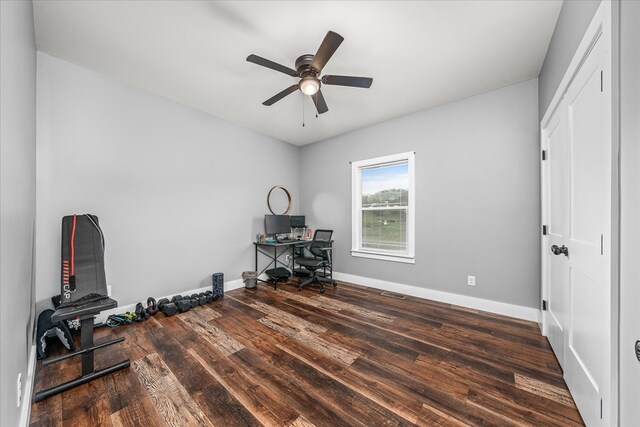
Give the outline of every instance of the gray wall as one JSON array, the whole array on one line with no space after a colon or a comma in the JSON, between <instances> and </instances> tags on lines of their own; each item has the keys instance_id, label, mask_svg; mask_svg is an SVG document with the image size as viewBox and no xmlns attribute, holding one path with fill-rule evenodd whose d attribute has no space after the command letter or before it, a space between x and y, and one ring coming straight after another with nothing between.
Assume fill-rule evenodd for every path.
<instances>
[{"instance_id":1,"label":"gray wall","mask_svg":"<svg viewBox=\"0 0 640 427\"><path fill-rule=\"evenodd\" d=\"M575 52L599 5L602 0L565 0L560 13L539 77L539 118L543 117L571 61Z\"/></svg>"},{"instance_id":2,"label":"gray wall","mask_svg":"<svg viewBox=\"0 0 640 427\"><path fill-rule=\"evenodd\" d=\"M21 409L16 407L16 382L18 374L22 373L23 390L27 380L28 356L32 341L33 317L32 278L33 244L35 213L35 194L36 92L36 55L32 6L31 1L0 1L0 243L0 426L18 426Z\"/></svg>"},{"instance_id":3,"label":"gray wall","mask_svg":"<svg viewBox=\"0 0 640 427\"><path fill-rule=\"evenodd\" d=\"M636 340L640 339L640 312L637 308L640 304L640 225L640 1L623 1L620 5L620 76L621 92L620 115L621 119L620 136L620 199L621 203L620 242L620 419L620 426L629 426L637 424L640 419L640 365L634 354L633 347Z\"/></svg>"},{"instance_id":4,"label":"gray wall","mask_svg":"<svg viewBox=\"0 0 640 427\"><path fill-rule=\"evenodd\" d=\"M59 293L60 234L62 216L74 213L93 213L99 217L106 237L106 271L113 297L122 305L209 285L212 272L224 272L226 281L239 278L243 270L253 269L253 243L257 232L264 232L264 215L267 211L266 196L272 185L285 185L292 193L296 209L298 204L299 151L297 147L259 134L116 81L95 72L38 52L37 139L37 241L38 253L36 265L37 301L46 303L49 297Z\"/></svg>"},{"instance_id":5,"label":"gray wall","mask_svg":"<svg viewBox=\"0 0 640 427\"><path fill-rule=\"evenodd\" d=\"M538 130L537 81L532 80L432 109L406 116L303 147L301 151L301 209L308 217L307 222L313 227L327 227L335 230L335 269L340 272L531 307L539 307L540 279L539 237L540 233L539 134ZM416 265L351 257L351 172L349 162L407 151L416 151ZM476 275L476 287L467 286L467 275Z\"/></svg>"}]
</instances>

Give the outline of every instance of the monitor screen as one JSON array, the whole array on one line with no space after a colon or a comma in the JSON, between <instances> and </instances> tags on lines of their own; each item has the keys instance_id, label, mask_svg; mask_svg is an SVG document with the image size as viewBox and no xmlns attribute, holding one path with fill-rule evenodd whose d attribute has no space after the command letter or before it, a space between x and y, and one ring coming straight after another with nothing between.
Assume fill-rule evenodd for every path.
<instances>
[{"instance_id":1,"label":"monitor screen","mask_svg":"<svg viewBox=\"0 0 640 427\"><path fill-rule=\"evenodd\" d=\"M290 218L290 224L291 228L302 228L306 226L305 216L303 215L291 215Z\"/></svg>"},{"instance_id":2,"label":"monitor screen","mask_svg":"<svg viewBox=\"0 0 640 427\"><path fill-rule=\"evenodd\" d=\"M290 219L289 215L265 215L265 233L268 235L286 234L291 232Z\"/></svg>"}]
</instances>

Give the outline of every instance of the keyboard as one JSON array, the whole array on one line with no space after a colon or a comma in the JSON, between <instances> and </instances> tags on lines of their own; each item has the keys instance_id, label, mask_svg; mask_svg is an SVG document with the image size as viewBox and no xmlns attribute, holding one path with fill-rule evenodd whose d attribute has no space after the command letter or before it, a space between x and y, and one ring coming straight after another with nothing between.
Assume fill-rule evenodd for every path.
<instances>
[{"instance_id":1,"label":"keyboard","mask_svg":"<svg viewBox=\"0 0 640 427\"><path fill-rule=\"evenodd\" d=\"M280 243L289 243L296 242L299 240L293 239L286 238L282 239L277 239L277 242Z\"/></svg>"}]
</instances>

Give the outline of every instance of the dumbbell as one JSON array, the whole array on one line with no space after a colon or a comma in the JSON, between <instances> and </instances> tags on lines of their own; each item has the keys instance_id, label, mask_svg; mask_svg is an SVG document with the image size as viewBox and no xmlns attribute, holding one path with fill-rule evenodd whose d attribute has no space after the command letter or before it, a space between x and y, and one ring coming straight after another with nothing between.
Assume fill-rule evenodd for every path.
<instances>
[{"instance_id":1,"label":"dumbbell","mask_svg":"<svg viewBox=\"0 0 640 427\"><path fill-rule=\"evenodd\" d=\"M206 297L206 293L203 292L199 294L198 293L198 297L200 305L204 305L209 302L207 296Z\"/></svg>"},{"instance_id":2,"label":"dumbbell","mask_svg":"<svg viewBox=\"0 0 640 427\"><path fill-rule=\"evenodd\" d=\"M171 302L168 298L163 298L157 301L157 308L161 311L162 311L164 306L168 303L172 303Z\"/></svg>"},{"instance_id":3,"label":"dumbbell","mask_svg":"<svg viewBox=\"0 0 640 427\"><path fill-rule=\"evenodd\" d=\"M205 303L201 302L201 305L206 304L212 301L212 300L207 292L211 292L209 291L205 292L201 292L199 295L199 299L200 297L201 301L205 301L203 302Z\"/></svg>"},{"instance_id":4,"label":"dumbbell","mask_svg":"<svg viewBox=\"0 0 640 427\"><path fill-rule=\"evenodd\" d=\"M207 303L210 303L214 301L213 294L213 292L209 290L205 292L205 295L207 299Z\"/></svg>"},{"instance_id":5,"label":"dumbbell","mask_svg":"<svg viewBox=\"0 0 640 427\"><path fill-rule=\"evenodd\" d=\"M183 297L184 298L179 300L175 303L180 313L186 312L192 308L191 300L189 298Z\"/></svg>"},{"instance_id":6,"label":"dumbbell","mask_svg":"<svg viewBox=\"0 0 640 427\"><path fill-rule=\"evenodd\" d=\"M207 299L207 303L209 303L218 299L219 297L220 296L215 296L211 290L208 290L203 293L204 295Z\"/></svg>"},{"instance_id":7,"label":"dumbbell","mask_svg":"<svg viewBox=\"0 0 640 427\"><path fill-rule=\"evenodd\" d=\"M188 298L191 300L192 308L194 308L200 305L199 295L198 293L194 293Z\"/></svg>"},{"instance_id":8,"label":"dumbbell","mask_svg":"<svg viewBox=\"0 0 640 427\"><path fill-rule=\"evenodd\" d=\"M166 298L162 298L157 302L157 306L159 310L163 312L167 317L172 316L178 311L178 309L175 303L171 302L170 300Z\"/></svg>"},{"instance_id":9,"label":"dumbbell","mask_svg":"<svg viewBox=\"0 0 640 427\"><path fill-rule=\"evenodd\" d=\"M183 296L178 294L172 297L171 301L175 304L177 308L180 313L188 311L191 307L191 301L189 296Z\"/></svg>"},{"instance_id":10,"label":"dumbbell","mask_svg":"<svg viewBox=\"0 0 640 427\"><path fill-rule=\"evenodd\" d=\"M211 290L205 292L208 294L209 294L212 301L216 301L222 297L223 295L218 294L214 294Z\"/></svg>"}]
</instances>

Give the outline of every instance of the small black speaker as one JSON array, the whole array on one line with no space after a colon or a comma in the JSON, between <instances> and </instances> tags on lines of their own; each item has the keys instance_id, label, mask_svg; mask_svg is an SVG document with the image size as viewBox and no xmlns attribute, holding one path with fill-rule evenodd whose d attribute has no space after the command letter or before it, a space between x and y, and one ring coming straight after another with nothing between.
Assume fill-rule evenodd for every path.
<instances>
[{"instance_id":1,"label":"small black speaker","mask_svg":"<svg viewBox=\"0 0 640 427\"><path fill-rule=\"evenodd\" d=\"M224 297L224 277L223 273L214 273L212 276L212 283L213 299L216 300L220 298Z\"/></svg>"}]
</instances>

